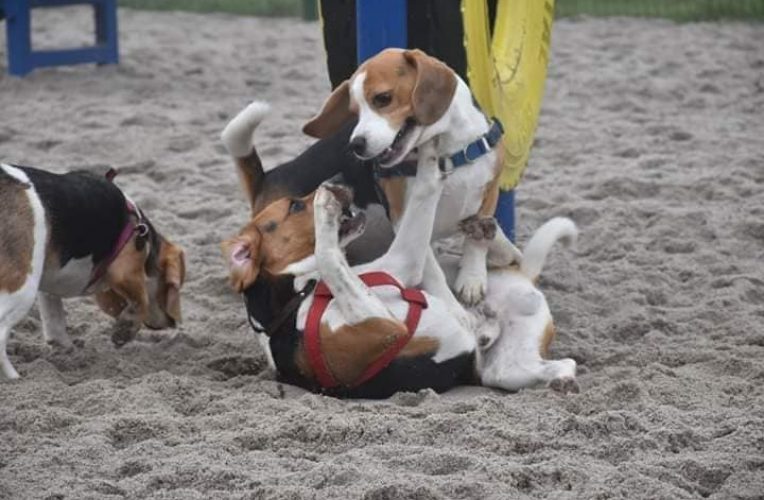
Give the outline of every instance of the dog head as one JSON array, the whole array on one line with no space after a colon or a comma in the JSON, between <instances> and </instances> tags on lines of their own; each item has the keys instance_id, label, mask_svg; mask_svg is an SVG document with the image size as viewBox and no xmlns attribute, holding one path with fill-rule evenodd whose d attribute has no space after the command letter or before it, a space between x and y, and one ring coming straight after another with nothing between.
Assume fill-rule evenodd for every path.
<instances>
[{"instance_id":1,"label":"dog head","mask_svg":"<svg viewBox=\"0 0 764 500\"><path fill-rule=\"evenodd\" d=\"M96 294L96 302L102 310L113 317L118 317L129 304L125 296L136 297L145 297L147 306L143 323L150 329L175 328L182 320L180 296L180 290L185 280L186 269L184 252L181 247L169 241L156 231L148 220L144 218L144 222L148 228L146 234L136 233L120 252L110 266L108 274L109 288Z\"/></svg>"},{"instance_id":2,"label":"dog head","mask_svg":"<svg viewBox=\"0 0 764 500\"><path fill-rule=\"evenodd\" d=\"M354 154L363 159L376 158L382 167L392 166L404 159L418 145L445 131L448 127L447 120L443 119L452 102L458 82L456 74L445 64L419 50L387 49L363 63L351 77L336 88L327 100L318 115L308 122L303 129L306 134L318 138L324 138L335 132L353 115L358 115L358 122L351 136L350 147Z\"/></svg>"},{"instance_id":3,"label":"dog head","mask_svg":"<svg viewBox=\"0 0 764 500\"><path fill-rule=\"evenodd\" d=\"M285 271L287 267L311 256L315 251L314 192L302 198L282 198L271 203L261 211L234 237L225 241L221 245L224 256L228 262L230 281L233 288L238 292L242 292L254 283L262 272L275 276ZM339 230L340 244L344 246L363 231L365 223L363 212L353 213L351 209L352 192L348 187L332 186L331 190L340 201L342 208Z\"/></svg>"}]
</instances>

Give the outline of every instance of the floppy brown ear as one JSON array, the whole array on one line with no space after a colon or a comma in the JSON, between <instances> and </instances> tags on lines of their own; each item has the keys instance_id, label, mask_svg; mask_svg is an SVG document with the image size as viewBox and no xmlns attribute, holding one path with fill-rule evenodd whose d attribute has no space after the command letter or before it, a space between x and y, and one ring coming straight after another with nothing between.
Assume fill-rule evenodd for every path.
<instances>
[{"instance_id":1,"label":"floppy brown ear","mask_svg":"<svg viewBox=\"0 0 764 500\"><path fill-rule=\"evenodd\" d=\"M417 75L412 97L412 105L414 112L414 116L421 125L430 125L434 123L444 115L448 108L456 91L457 81L455 74L447 65L419 50L407 50L403 53L405 60L415 68Z\"/></svg>"},{"instance_id":2,"label":"floppy brown ear","mask_svg":"<svg viewBox=\"0 0 764 500\"><path fill-rule=\"evenodd\" d=\"M180 299L180 289L185 279L186 270L184 253L181 248L168 242L164 242L160 251L160 261L162 269L165 288L164 306L166 314L172 318L176 323L180 323L182 319Z\"/></svg>"},{"instance_id":3,"label":"floppy brown ear","mask_svg":"<svg viewBox=\"0 0 764 500\"><path fill-rule=\"evenodd\" d=\"M321 110L317 115L304 125L303 132L307 135L320 139L328 137L340 129L343 124L353 116L350 110L349 81L345 80L332 92L325 102Z\"/></svg>"},{"instance_id":4,"label":"floppy brown ear","mask_svg":"<svg viewBox=\"0 0 764 500\"><path fill-rule=\"evenodd\" d=\"M234 290L240 293L254 283L260 271L261 261L260 251L261 241L261 237L259 231L255 230L232 238L221 243L221 247L229 269L229 280Z\"/></svg>"}]
</instances>

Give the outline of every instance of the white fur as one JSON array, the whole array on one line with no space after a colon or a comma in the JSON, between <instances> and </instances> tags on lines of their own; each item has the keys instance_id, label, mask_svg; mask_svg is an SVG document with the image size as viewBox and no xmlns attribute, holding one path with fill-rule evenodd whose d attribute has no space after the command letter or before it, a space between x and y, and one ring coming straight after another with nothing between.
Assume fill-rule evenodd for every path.
<instances>
[{"instance_id":1,"label":"white fur","mask_svg":"<svg viewBox=\"0 0 764 500\"><path fill-rule=\"evenodd\" d=\"M34 240L34 247L31 262L31 269L22 287L11 293L0 291L0 367L7 378L14 379L19 377L7 355L6 349L11 328L25 317L34 302L43 271L47 238L47 228L44 208L37 193L25 173L19 169L5 164L0 166L6 173L31 186L25 190L32 210L34 219L34 225L32 229Z\"/></svg>"},{"instance_id":2,"label":"white fur","mask_svg":"<svg viewBox=\"0 0 764 500\"><path fill-rule=\"evenodd\" d=\"M240 158L248 156L251 152L253 147L252 140L252 135L256 128L269 113L270 107L267 103L259 101L254 101L245 108L235 117L228 123L221 134L221 138L226 147L231 155L236 158Z\"/></svg>"},{"instance_id":3,"label":"white fur","mask_svg":"<svg viewBox=\"0 0 764 500\"><path fill-rule=\"evenodd\" d=\"M544 296L533 283L540 273L547 255L557 240L566 238L573 239L577 233L575 225L569 218L554 218L540 227L525 247L519 272L512 270L495 270L490 272L488 278L488 293L484 305L497 313L494 320L499 328L486 329L479 333L486 336L478 339L479 346L477 360L478 371L483 384L508 390L517 390L540 383L546 383L565 391L578 389L575 380L576 363L573 359L547 360L542 358L540 348L546 328L552 323L551 312Z\"/></svg>"}]
</instances>

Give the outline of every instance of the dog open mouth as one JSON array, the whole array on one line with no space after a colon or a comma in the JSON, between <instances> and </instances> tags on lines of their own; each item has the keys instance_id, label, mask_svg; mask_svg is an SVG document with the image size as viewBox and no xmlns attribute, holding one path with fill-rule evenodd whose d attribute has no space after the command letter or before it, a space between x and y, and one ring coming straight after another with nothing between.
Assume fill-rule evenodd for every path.
<instances>
[{"instance_id":1,"label":"dog open mouth","mask_svg":"<svg viewBox=\"0 0 764 500\"><path fill-rule=\"evenodd\" d=\"M339 235L343 243L345 243L361 234L365 230L366 216L365 212L358 210L354 210L348 206L343 208L340 220Z\"/></svg>"},{"instance_id":2,"label":"dog open mouth","mask_svg":"<svg viewBox=\"0 0 764 500\"><path fill-rule=\"evenodd\" d=\"M409 152L412 148L415 138L413 132L416 128L416 121L412 118L407 118L395 137L391 145L375 158L380 167L390 167L400 162Z\"/></svg>"},{"instance_id":3,"label":"dog open mouth","mask_svg":"<svg viewBox=\"0 0 764 500\"><path fill-rule=\"evenodd\" d=\"M335 184L324 185L340 203L342 208L340 219L339 230L340 241L342 245L347 244L358 236L364 232L366 220L366 213L352 206L353 198L353 192L349 187Z\"/></svg>"}]
</instances>

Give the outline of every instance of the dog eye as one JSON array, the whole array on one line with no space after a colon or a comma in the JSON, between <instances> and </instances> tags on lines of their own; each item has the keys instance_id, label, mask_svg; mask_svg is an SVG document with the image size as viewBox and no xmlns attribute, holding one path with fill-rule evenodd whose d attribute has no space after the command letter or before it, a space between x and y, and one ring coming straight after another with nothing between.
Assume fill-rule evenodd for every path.
<instances>
[{"instance_id":1,"label":"dog eye","mask_svg":"<svg viewBox=\"0 0 764 500\"><path fill-rule=\"evenodd\" d=\"M296 199L297 200L292 200L289 207L289 212L290 214L294 213L299 212L305 209L305 204L302 200Z\"/></svg>"},{"instance_id":2,"label":"dog eye","mask_svg":"<svg viewBox=\"0 0 764 500\"><path fill-rule=\"evenodd\" d=\"M373 96L372 101L373 105L378 108L383 108L389 105L392 100L392 96L390 92L383 92Z\"/></svg>"}]
</instances>

